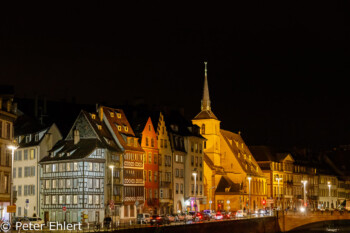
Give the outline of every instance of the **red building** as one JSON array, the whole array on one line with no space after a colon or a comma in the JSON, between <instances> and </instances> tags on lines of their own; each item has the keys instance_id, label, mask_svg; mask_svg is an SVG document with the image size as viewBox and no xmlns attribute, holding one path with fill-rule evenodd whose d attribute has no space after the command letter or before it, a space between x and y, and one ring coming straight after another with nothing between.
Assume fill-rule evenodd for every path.
<instances>
[{"instance_id":1,"label":"red building","mask_svg":"<svg viewBox=\"0 0 350 233\"><path fill-rule=\"evenodd\" d=\"M150 117L144 117L146 118L137 121L132 125L136 135L140 138L141 142L141 147L145 152L143 162L144 160L144 172L145 194L145 199L144 212L147 212L153 214L157 213L159 208L159 188L158 184L159 180L158 165L158 151L157 134L154 128Z\"/></svg>"}]
</instances>

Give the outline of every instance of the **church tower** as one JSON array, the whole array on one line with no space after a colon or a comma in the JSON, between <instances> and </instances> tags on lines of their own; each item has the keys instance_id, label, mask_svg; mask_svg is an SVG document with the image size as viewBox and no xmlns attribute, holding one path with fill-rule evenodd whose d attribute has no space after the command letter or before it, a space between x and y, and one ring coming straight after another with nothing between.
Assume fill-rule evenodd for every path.
<instances>
[{"instance_id":1,"label":"church tower","mask_svg":"<svg viewBox=\"0 0 350 233\"><path fill-rule=\"evenodd\" d=\"M204 151L208 156L214 165L221 166L220 153L220 122L214 114L211 109L211 103L209 95L208 81L207 74L207 62L204 62L205 66L205 75L204 80L203 95L201 103L201 111L192 121L192 123L199 126L201 135L208 140L204 143Z\"/></svg>"}]
</instances>

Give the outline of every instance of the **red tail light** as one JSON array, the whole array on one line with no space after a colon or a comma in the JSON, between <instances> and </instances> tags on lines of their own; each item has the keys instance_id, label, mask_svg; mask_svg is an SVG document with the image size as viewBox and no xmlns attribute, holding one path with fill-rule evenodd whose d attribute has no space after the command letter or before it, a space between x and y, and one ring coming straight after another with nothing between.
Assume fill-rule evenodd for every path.
<instances>
[{"instance_id":1,"label":"red tail light","mask_svg":"<svg viewBox=\"0 0 350 233\"><path fill-rule=\"evenodd\" d=\"M160 217L156 217L156 219L160 220L161 218Z\"/></svg>"}]
</instances>

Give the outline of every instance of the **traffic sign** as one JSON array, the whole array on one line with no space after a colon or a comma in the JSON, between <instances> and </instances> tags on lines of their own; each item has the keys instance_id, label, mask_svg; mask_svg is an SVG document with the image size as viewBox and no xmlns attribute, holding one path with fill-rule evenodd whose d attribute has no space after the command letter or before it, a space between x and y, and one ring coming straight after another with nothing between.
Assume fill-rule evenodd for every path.
<instances>
[{"instance_id":1,"label":"traffic sign","mask_svg":"<svg viewBox=\"0 0 350 233\"><path fill-rule=\"evenodd\" d=\"M16 213L16 206L14 205L10 206L7 206L7 213Z\"/></svg>"},{"instance_id":2,"label":"traffic sign","mask_svg":"<svg viewBox=\"0 0 350 233\"><path fill-rule=\"evenodd\" d=\"M63 206L62 209L65 213L66 210L66 206Z\"/></svg>"}]
</instances>

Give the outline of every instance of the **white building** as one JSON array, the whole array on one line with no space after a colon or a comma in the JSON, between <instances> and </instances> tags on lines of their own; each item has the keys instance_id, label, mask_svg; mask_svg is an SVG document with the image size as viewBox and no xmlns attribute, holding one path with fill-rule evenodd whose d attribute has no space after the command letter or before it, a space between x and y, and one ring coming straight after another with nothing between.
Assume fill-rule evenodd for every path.
<instances>
[{"instance_id":1,"label":"white building","mask_svg":"<svg viewBox=\"0 0 350 233\"><path fill-rule=\"evenodd\" d=\"M19 145L19 146L14 155L13 172L13 180L14 190L17 191L16 209L16 216L43 216L40 212L40 171L38 162L43 158L56 142L62 139L62 135L56 125L52 124L51 126L35 130L23 130L21 135L16 135L16 139Z\"/></svg>"},{"instance_id":2,"label":"white building","mask_svg":"<svg viewBox=\"0 0 350 233\"><path fill-rule=\"evenodd\" d=\"M319 177L319 197L318 208L321 209L329 209L331 208L336 209L339 203L338 202L338 180L336 176L332 175L328 175L320 174Z\"/></svg>"}]
</instances>

